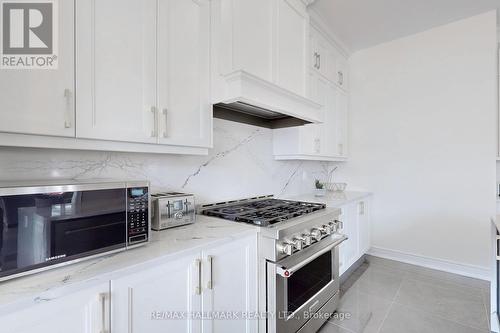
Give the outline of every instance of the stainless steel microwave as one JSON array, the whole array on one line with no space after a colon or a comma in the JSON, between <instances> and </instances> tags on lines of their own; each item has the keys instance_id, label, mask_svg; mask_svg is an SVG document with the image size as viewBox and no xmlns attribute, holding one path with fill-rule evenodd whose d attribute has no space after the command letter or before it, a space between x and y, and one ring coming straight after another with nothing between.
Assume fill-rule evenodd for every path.
<instances>
[{"instance_id":1,"label":"stainless steel microwave","mask_svg":"<svg viewBox=\"0 0 500 333\"><path fill-rule=\"evenodd\" d=\"M11 183L0 183L0 281L6 280L79 261L145 244L149 241L150 219L150 204L149 183L145 181L108 181L101 180L84 182L66 181Z\"/></svg>"}]
</instances>

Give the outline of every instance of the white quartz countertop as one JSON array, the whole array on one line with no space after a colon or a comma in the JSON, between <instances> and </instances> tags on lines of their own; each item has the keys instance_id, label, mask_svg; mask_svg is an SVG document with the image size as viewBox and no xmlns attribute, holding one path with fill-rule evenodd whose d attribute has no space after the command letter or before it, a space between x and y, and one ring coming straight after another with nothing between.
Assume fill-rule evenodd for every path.
<instances>
[{"instance_id":1,"label":"white quartz countertop","mask_svg":"<svg viewBox=\"0 0 500 333\"><path fill-rule=\"evenodd\" d=\"M295 200L309 202L323 203L330 207L339 207L351 202L360 200L373 194L370 192L346 191L344 192L328 192L323 196L317 196L313 193L305 194L297 196L289 197L284 197L283 199Z\"/></svg>"},{"instance_id":2,"label":"white quartz countertop","mask_svg":"<svg viewBox=\"0 0 500 333\"><path fill-rule=\"evenodd\" d=\"M0 314L20 309L27 306L57 298L74 290L78 290L99 284L124 275L140 271L146 268L155 266L162 261L167 261L178 258L180 254L187 255L191 253L195 254L208 245L228 241L258 233L258 227L198 215L195 224L179 227L158 232L152 232L150 243L144 246L113 254L54 269L28 276L7 281L0 282Z\"/></svg>"}]
</instances>

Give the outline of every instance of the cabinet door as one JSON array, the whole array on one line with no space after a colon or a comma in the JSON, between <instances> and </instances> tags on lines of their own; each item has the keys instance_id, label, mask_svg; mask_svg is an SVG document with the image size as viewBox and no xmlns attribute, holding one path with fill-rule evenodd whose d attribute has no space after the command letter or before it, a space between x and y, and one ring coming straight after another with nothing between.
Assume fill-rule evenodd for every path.
<instances>
[{"instance_id":1,"label":"cabinet door","mask_svg":"<svg viewBox=\"0 0 500 333\"><path fill-rule=\"evenodd\" d=\"M309 18L304 6L300 1L294 0L276 0L276 24L277 28L276 55L276 83L280 86L302 96L306 95L307 66L309 38Z\"/></svg>"},{"instance_id":2,"label":"cabinet door","mask_svg":"<svg viewBox=\"0 0 500 333\"><path fill-rule=\"evenodd\" d=\"M12 333L86 333L105 332L110 330L109 311L110 302L109 293L109 282L95 287L76 292L69 295L49 300L42 303L5 316L0 316L1 332Z\"/></svg>"},{"instance_id":3,"label":"cabinet door","mask_svg":"<svg viewBox=\"0 0 500 333\"><path fill-rule=\"evenodd\" d=\"M311 45L314 47L314 51L312 53L312 59L311 63L314 70L315 70L330 81L335 82L337 76L336 69L336 62L337 62L335 50L334 48L328 41L319 31L314 28L311 28L311 38L312 40Z\"/></svg>"},{"instance_id":4,"label":"cabinet door","mask_svg":"<svg viewBox=\"0 0 500 333\"><path fill-rule=\"evenodd\" d=\"M348 135L349 125L348 121L349 97L344 91L337 89L336 98L336 113L337 135L337 155L339 156L346 157L348 154Z\"/></svg>"},{"instance_id":5,"label":"cabinet door","mask_svg":"<svg viewBox=\"0 0 500 333\"><path fill-rule=\"evenodd\" d=\"M341 274L347 270L353 264L358 260L359 256L359 240L358 227L357 206L357 202L353 203L350 203L341 207L342 213L340 218L344 225L343 233L348 236L349 239L342 243L339 249L339 254L341 258L340 270Z\"/></svg>"},{"instance_id":6,"label":"cabinet door","mask_svg":"<svg viewBox=\"0 0 500 333\"><path fill-rule=\"evenodd\" d=\"M347 90L349 89L349 71L348 60L344 57L340 55L337 58L337 65L336 82L342 89Z\"/></svg>"},{"instance_id":7,"label":"cabinet door","mask_svg":"<svg viewBox=\"0 0 500 333\"><path fill-rule=\"evenodd\" d=\"M165 263L154 268L113 281L111 285L113 298L112 307L112 326L114 332L144 333L187 332L199 332L201 328L201 322L190 317L200 312L201 306L200 286L201 282L201 260L196 256L182 258L177 261Z\"/></svg>"},{"instance_id":8,"label":"cabinet door","mask_svg":"<svg viewBox=\"0 0 500 333\"><path fill-rule=\"evenodd\" d=\"M53 14L58 16L59 28L54 31L58 38L58 69L0 69L0 90L2 94L0 101L0 131L5 132L56 136L75 137L74 105L74 1L58 1L58 11Z\"/></svg>"},{"instance_id":9,"label":"cabinet door","mask_svg":"<svg viewBox=\"0 0 500 333\"><path fill-rule=\"evenodd\" d=\"M257 254L257 240L255 235L247 238L238 240L207 251L203 254L204 262L204 275L203 312L210 312L218 314L229 313L236 313L242 315L256 313L258 309L257 298L258 293ZM203 333L210 333L229 332L248 333L257 332L258 319L246 318L227 318L221 317L203 321Z\"/></svg>"},{"instance_id":10,"label":"cabinet door","mask_svg":"<svg viewBox=\"0 0 500 333\"><path fill-rule=\"evenodd\" d=\"M211 145L212 122L212 106L210 102L210 5L208 0L159 0L158 75L158 92L160 115L159 125L160 131L160 143L165 144L185 146L200 146L207 147Z\"/></svg>"},{"instance_id":11,"label":"cabinet door","mask_svg":"<svg viewBox=\"0 0 500 333\"><path fill-rule=\"evenodd\" d=\"M157 7L156 0L78 0L77 5L77 101L77 137L82 138L148 143L157 143L156 119L157 115L154 108L156 104L156 26Z\"/></svg>"},{"instance_id":12,"label":"cabinet door","mask_svg":"<svg viewBox=\"0 0 500 333\"><path fill-rule=\"evenodd\" d=\"M371 229L370 206L370 198L365 198L367 199L362 200L357 203L358 222L359 232L359 255L363 255L367 253L371 246Z\"/></svg>"}]
</instances>

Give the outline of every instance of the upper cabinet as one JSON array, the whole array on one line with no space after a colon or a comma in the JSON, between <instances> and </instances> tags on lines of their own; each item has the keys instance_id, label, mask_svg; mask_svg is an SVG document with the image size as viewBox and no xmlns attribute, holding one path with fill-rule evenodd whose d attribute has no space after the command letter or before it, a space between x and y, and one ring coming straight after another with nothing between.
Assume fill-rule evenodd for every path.
<instances>
[{"instance_id":1,"label":"upper cabinet","mask_svg":"<svg viewBox=\"0 0 500 333\"><path fill-rule=\"evenodd\" d=\"M81 138L150 143L157 143L156 122L157 117L156 108L156 0L82 0L77 2L77 111L77 137Z\"/></svg>"},{"instance_id":2,"label":"upper cabinet","mask_svg":"<svg viewBox=\"0 0 500 333\"><path fill-rule=\"evenodd\" d=\"M57 136L66 137L75 137L75 112L74 103L75 99L74 82L74 1L59 1L58 6L58 12L54 11L60 27L59 32L54 31L53 38L59 42L54 44L52 52L57 58L57 68L45 69L47 68L36 69L31 66L26 67L0 68L0 132ZM10 46L29 50L33 45L34 41L24 37L22 31L18 31L17 44L13 32L9 41ZM19 9L10 11L9 14L19 13ZM20 55L16 55L15 59L25 59ZM2 145L8 144L3 139ZM46 59L45 54L41 59ZM39 42L44 43L43 39Z\"/></svg>"},{"instance_id":3,"label":"upper cabinet","mask_svg":"<svg viewBox=\"0 0 500 333\"><path fill-rule=\"evenodd\" d=\"M304 8L302 3L291 0L276 0L275 21L276 19L276 34L277 36L275 48L276 59L275 67L276 84L297 94L305 96L307 91L307 76L309 25L309 17Z\"/></svg>"},{"instance_id":4,"label":"upper cabinet","mask_svg":"<svg viewBox=\"0 0 500 333\"><path fill-rule=\"evenodd\" d=\"M231 104L237 102L254 106L304 120L306 122L319 123L323 121L323 113L320 106L307 96L308 88L309 38L309 15L303 2L299 0L212 0L212 104Z\"/></svg>"},{"instance_id":5,"label":"upper cabinet","mask_svg":"<svg viewBox=\"0 0 500 333\"><path fill-rule=\"evenodd\" d=\"M211 113L209 75L210 16L208 0L140 0L83 0L77 2L77 117L78 125L76 134L78 138L96 139L182 146L207 147L211 145Z\"/></svg>"},{"instance_id":6,"label":"upper cabinet","mask_svg":"<svg viewBox=\"0 0 500 333\"><path fill-rule=\"evenodd\" d=\"M324 34L315 27L311 25L310 34L310 67L315 71L344 90L348 90L348 63L347 59L327 38Z\"/></svg>"},{"instance_id":7,"label":"upper cabinet","mask_svg":"<svg viewBox=\"0 0 500 333\"><path fill-rule=\"evenodd\" d=\"M312 25L310 31L310 60L307 66L309 72L308 79L308 97L321 105L325 120L320 124L310 124L298 127L275 129L273 135L274 155L277 160L311 160L334 161L345 161L348 157L349 102L348 85L348 60L325 35Z\"/></svg>"},{"instance_id":8,"label":"upper cabinet","mask_svg":"<svg viewBox=\"0 0 500 333\"><path fill-rule=\"evenodd\" d=\"M212 141L212 106L210 98L210 4L209 0L159 0L158 43L158 107L160 112L159 129L159 140L160 144L206 147L210 146Z\"/></svg>"}]
</instances>

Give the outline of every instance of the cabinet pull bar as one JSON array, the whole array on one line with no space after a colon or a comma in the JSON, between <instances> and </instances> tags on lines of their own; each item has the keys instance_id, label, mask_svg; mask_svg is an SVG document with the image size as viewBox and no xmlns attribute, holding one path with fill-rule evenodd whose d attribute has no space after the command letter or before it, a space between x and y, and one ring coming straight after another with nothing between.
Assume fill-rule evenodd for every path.
<instances>
[{"instance_id":1,"label":"cabinet pull bar","mask_svg":"<svg viewBox=\"0 0 500 333\"><path fill-rule=\"evenodd\" d=\"M133 288L128 287L128 333L132 333L133 331Z\"/></svg>"},{"instance_id":2,"label":"cabinet pull bar","mask_svg":"<svg viewBox=\"0 0 500 333\"><path fill-rule=\"evenodd\" d=\"M213 280L213 256L209 256L207 257L209 264L209 280L207 284L207 288L211 290L213 290L214 283Z\"/></svg>"},{"instance_id":3,"label":"cabinet pull bar","mask_svg":"<svg viewBox=\"0 0 500 333\"><path fill-rule=\"evenodd\" d=\"M157 127L158 121L157 116L158 116L156 108L153 106L150 111L153 113L153 130L151 132L151 137L157 137Z\"/></svg>"},{"instance_id":4,"label":"cabinet pull bar","mask_svg":"<svg viewBox=\"0 0 500 333\"><path fill-rule=\"evenodd\" d=\"M165 127L162 135L164 139L168 137L167 132L168 134L168 109L166 108L162 110L163 116L164 114L165 122Z\"/></svg>"},{"instance_id":5,"label":"cabinet pull bar","mask_svg":"<svg viewBox=\"0 0 500 333\"><path fill-rule=\"evenodd\" d=\"M72 91L69 89L65 89L64 92L64 96L66 100L66 112L64 126L66 128L71 128L72 126L72 109L73 111L72 102Z\"/></svg>"},{"instance_id":6,"label":"cabinet pull bar","mask_svg":"<svg viewBox=\"0 0 500 333\"><path fill-rule=\"evenodd\" d=\"M198 282L196 287L195 288L195 294L197 295L201 295L202 287L202 271L201 273L202 267L202 262L200 259L196 259L195 262L195 263L197 270L197 274Z\"/></svg>"},{"instance_id":7,"label":"cabinet pull bar","mask_svg":"<svg viewBox=\"0 0 500 333\"><path fill-rule=\"evenodd\" d=\"M100 333L109 333L108 329L107 331L106 318L106 301L109 295L108 293L101 293L100 292L99 297L101 308L101 328Z\"/></svg>"}]
</instances>

